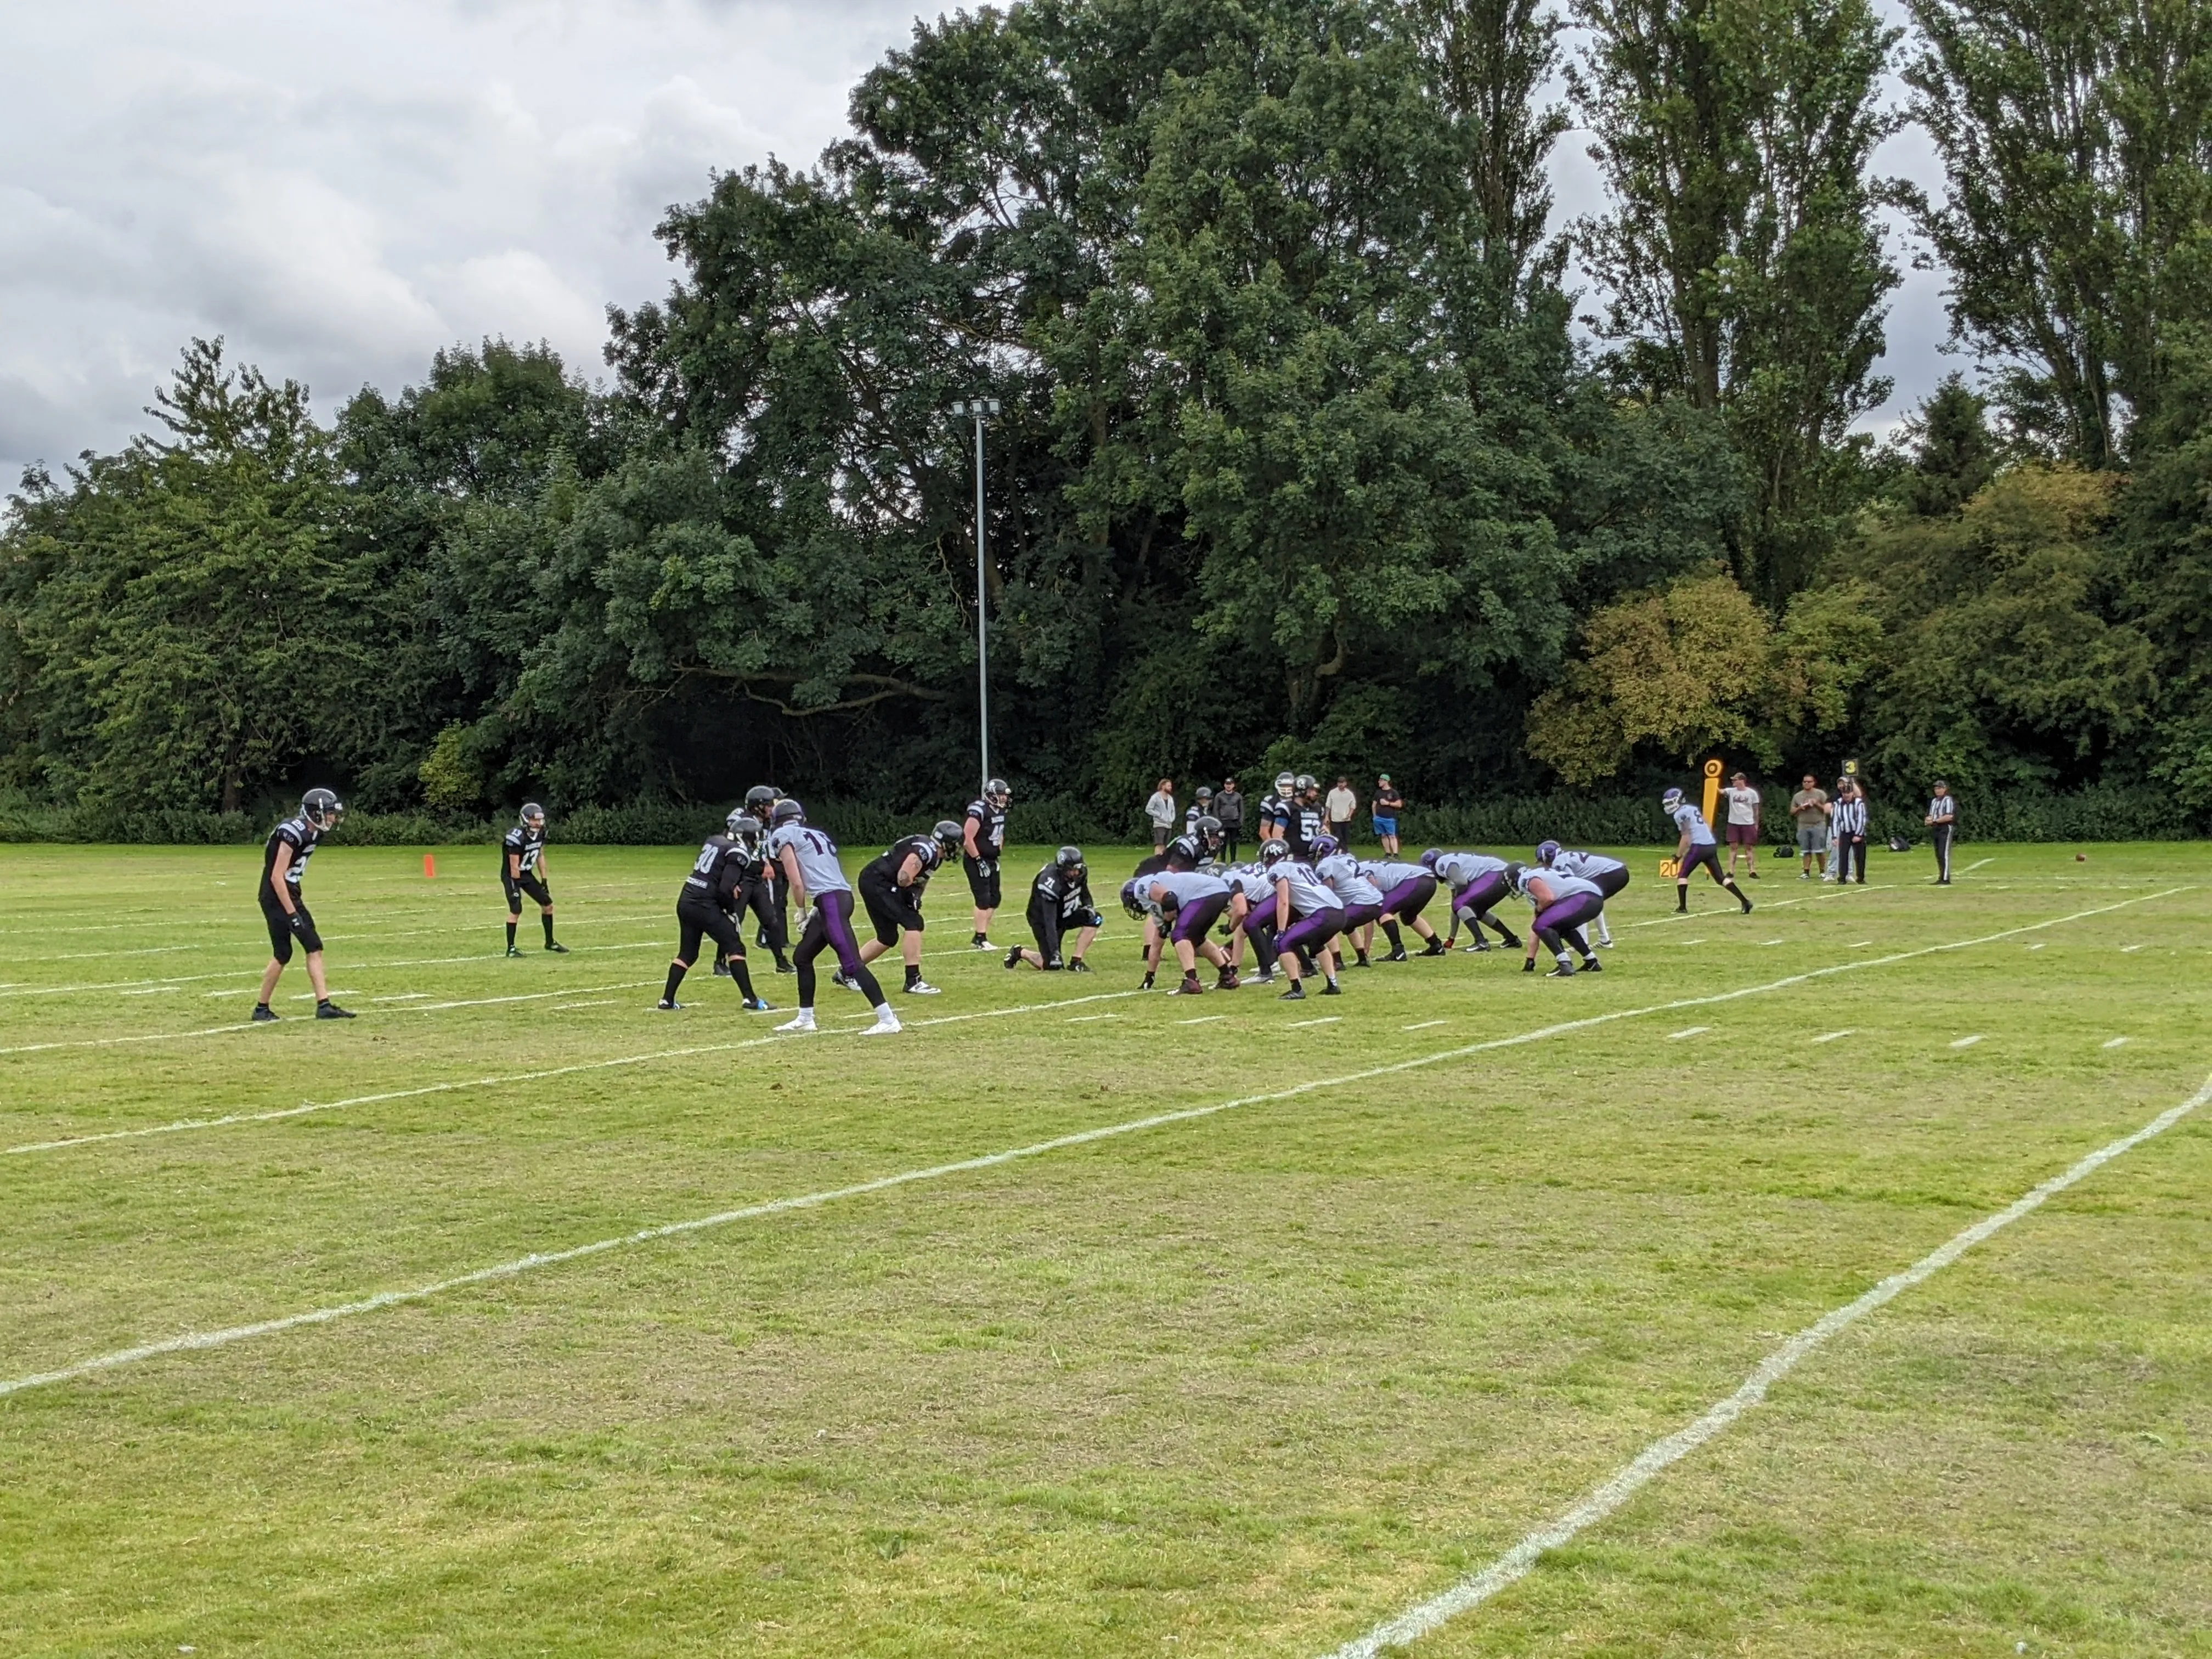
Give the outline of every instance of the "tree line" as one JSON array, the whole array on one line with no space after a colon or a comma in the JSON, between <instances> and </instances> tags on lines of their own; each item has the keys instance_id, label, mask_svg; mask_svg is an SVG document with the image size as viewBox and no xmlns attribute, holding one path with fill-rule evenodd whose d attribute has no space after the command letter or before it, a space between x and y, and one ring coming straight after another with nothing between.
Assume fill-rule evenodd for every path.
<instances>
[{"instance_id":1,"label":"tree line","mask_svg":"<svg viewBox=\"0 0 2212 1659\"><path fill-rule=\"evenodd\" d=\"M196 340L126 449L27 474L0 532L0 778L19 802L255 815L312 775L368 809L481 817L532 795L561 808L725 799L756 780L902 811L972 789L975 690L971 434L950 405L995 396L986 507L995 753L1024 798L1074 802L1118 825L1159 773L1389 770L1418 801L1626 789L1712 751L1784 772L1850 755L1901 789L1942 771L1965 790L2131 788L2212 811L2212 11L2197 0L1911 0L1909 34L1852 0L1028 0L918 27L853 89L850 132L804 169L777 161L722 175L659 227L680 276L661 301L610 310L609 379L591 385L542 345L455 347L395 398L365 389L321 426L305 392ZM1855 429L1891 392L1875 370L1901 258L1889 221L1899 214L1946 273L1954 339L1976 375L1954 378L1885 446ZM1586 131L1607 206L1554 234L1547 164L1569 131ZM1909 120L1927 132L1945 170L1940 198L1875 175L1876 147Z\"/></svg>"}]
</instances>

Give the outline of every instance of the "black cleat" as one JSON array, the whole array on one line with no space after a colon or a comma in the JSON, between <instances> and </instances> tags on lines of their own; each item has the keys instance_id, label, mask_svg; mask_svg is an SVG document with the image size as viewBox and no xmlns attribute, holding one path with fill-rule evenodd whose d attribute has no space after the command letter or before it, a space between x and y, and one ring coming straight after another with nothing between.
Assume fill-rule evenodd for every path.
<instances>
[{"instance_id":1,"label":"black cleat","mask_svg":"<svg viewBox=\"0 0 2212 1659\"><path fill-rule=\"evenodd\" d=\"M1065 964L1066 971L1086 974L1091 972L1087 963L1081 957L1070 958Z\"/></svg>"},{"instance_id":2,"label":"black cleat","mask_svg":"<svg viewBox=\"0 0 2212 1659\"><path fill-rule=\"evenodd\" d=\"M1388 963L1403 963L1411 959L1404 949L1401 946L1379 960Z\"/></svg>"},{"instance_id":3,"label":"black cleat","mask_svg":"<svg viewBox=\"0 0 2212 1659\"><path fill-rule=\"evenodd\" d=\"M779 974L795 974L795 967L787 960L779 957L775 963L775 971Z\"/></svg>"},{"instance_id":4,"label":"black cleat","mask_svg":"<svg viewBox=\"0 0 2212 1659\"><path fill-rule=\"evenodd\" d=\"M1340 987L1336 981L1328 981L1319 994L1325 996L1341 995Z\"/></svg>"},{"instance_id":5,"label":"black cleat","mask_svg":"<svg viewBox=\"0 0 2212 1659\"><path fill-rule=\"evenodd\" d=\"M717 977L727 978L731 976L728 963L726 959L717 961L714 963L712 970L714 975Z\"/></svg>"},{"instance_id":6,"label":"black cleat","mask_svg":"<svg viewBox=\"0 0 2212 1659\"><path fill-rule=\"evenodd\" d=\"M325 1000L318 1004L314 1018L320 1019L351 1019L357 1017L351 1012L344 1009L332 1002Z\"/></svg>"},{"instance_id":7,"label":"black cleat","mask_svg":"<svg viewBox=\"0 0 2212 1659\"><path fill-rule=\"evenodd\" d=\"M1546 976L1550 977L1573 977L1577 971L1571 963L1561 962Z\"/></svg>"},{"instance_id":8,"label":"black cleat","mask_svg":"<svg viewBox=\"0 0 2212 1659\"><path fill-rule=\"evenodd\" d=\"M656 1004L658 1010L665 1012L682 1010L685 1006L676 1000L664 998Z\"/></svg>"},{"instance_id":9,"label":"black cleat","mask_svg":"<svg viewBox=\"0 0 2212 1659\"><path fill-rule=\"evenodd\" d=\"M1580 966L1580 971L1594 973L1601 971L1601 963L1594 955L1583 959Z\"/></svg>"},{"instance_id":10,"label":"black cleat","mask_svg":"<svg viewBox=\"0 0 2212 1659\"><path fill-rule=\"evenodd\" d=\"M1492 948L1485 940L1479 939L1464 949L1463 953L1488 953Z\"/></svg>"},{"instance_id":11,"label":"black cleat","mask_svg":"<svg viewBox=\"0 0 2212 1659\"><path fill-rule=\"evenodd\" d=\"M255 1023L274 1023L278 1018L266 1004L259 1004L255 1006L251 1016L252 1021Z\"/></svg>"},{"instance_id":12,"label":"black cleat","mask_svg":"<svg viewBox=\"0 0 2212 1659\"><path fill-rule=\"evenodd\" d=\"M524 954L519 947L510 945L505 950L504 956L508 958L520 958Z\"/></svg>"},{"instance_id":13,"label":"black cleat","mask_svg":"<svg viewBox=\"0 0 2212 1659\"><path fill-rule=\"evenodd\" d=\"M1444 956L1449 954L1449 948L1444 942L1432 939L1426 948L1419 953L1422 957L1430 957Z\"/></svg>"},{"instance_id":14,"label":"black cleat","mask_svg":"<svg viewBox=\"0 0 2212 1659\"><path fill-rule=\"evenodd\" d=\"M1535 969L1535 963L1533 957L1524 959L1523 966L1522 971L1525 973L1534 973Z\"/></svg>"},{"instance_id":15,"label":"black cleat","mask_svg":"<svg viewBox=\"0 0 2212 1659\"><path fill-rule=\"evenodd\" d=\"M568 947L557 942L548 942L544 947L546 951L556 954L568 954Z\"/></svg>"},{"instance_id":16,"label":"black cleat","mask_svg":"<svg viewBox=\"0 0 2212 1659\"><path fill-rule=\"evenodd\" d=\"M742 1006L747 1012L775 1012L775 1006L757 996L744 1000Z\"/></svg>"},{"instance_id":17,"label":"black cleat","mask_svg":"<svg viewBox=\"0 0 2212 1659\"><path fill-rule=\"evenodd\" d=\"M1139 989L1149 991L1155 988L1155 974L1149 972L1144 975Z\"/></svg>"},{"instance_id":18,"label":"black cleat","mask_svg":"<svg viewBox=\"0 0 2212 1659\"><path fill-rule=\"evenodd\" d=\"M771 942L763 927L757 928L756 944L758 948L771 948Z\"/></svg>"},{"instance_id":19,"label":"black cleat","mask_svg":"<svg viewBox=\"0 0 2212 1659\"><path fill-rule=\"evenodd\" d=\"M1022 948L1018 946L1011 947L1003 964L1004 968L1010 970L1016 969L1021 964L1023 958Z\"/></svg>"},{"instance_id":20,"label":"black cleat","mask_svg":"<svg viewBox=\"0 0 2212 1659\"><path fill-rule=\"evenodd\" d=\"M1522 939L1508 932L1501 936L1501 942L1506 948L1513 950L1520 949L1524 942Z\"/></svg>"},{"instance_id":21,"label":"black cleat","mask_svg":"<svg viewBox=\"0 0 2212 1659\"><path fill-rule=\"evenodd\" d=\"M1302 1000L1306 999L1302 985L1295 984L1289 990L1281 994L1279 1000Z\"/></svg>"},{"instance_id":22,"label":"black cleat","mask_svg":"<svg viewBox=\"0 0 2212 1659\"><path fill-rule=\"evenodd\" d=\"M1741 899L1741 907L1743 914L1750 914L1753 908L1753 902L1747 896Z\"/></svg>"},{"instance_id":23,"label":"black cleat","mask_svg":"<svg viewBox=\"0 0 2212 1659\"><path fill-rule=\"evenodd\" d=\"M1363 952L1358 954L1355 961L1351 966L1360 969L1367 969L1371 968L1373 964L1367 954Z\"/></svg>"}]
</instances>

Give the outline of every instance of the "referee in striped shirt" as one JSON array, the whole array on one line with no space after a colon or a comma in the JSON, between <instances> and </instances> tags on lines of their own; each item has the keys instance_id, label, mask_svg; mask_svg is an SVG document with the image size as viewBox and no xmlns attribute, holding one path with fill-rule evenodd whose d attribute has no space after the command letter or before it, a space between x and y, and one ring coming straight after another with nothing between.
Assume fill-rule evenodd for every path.
<instances>
[{"instance_id":1,"label":"referee in striped shirt","mask_svg":"<svg viewBox=\"0 0 2212 1659\"><path fill-rule=\"evenodd\" d=\"M1850 883L1853 878L1853 866L1856 861L1857 884L1866 884L1868 802L1855 781L1846 779L1840 784L1832 808L1832 858L1838 885Z\"/></svg>"},{"instance_id":2,"label":"referee in striped shirt","mask_svg":"<svg viewBox=\"0 0 2212 1659\"><path fill-rule=\"evenodd\" d=\"M1946 781L1938 778L1932 786L1933 793L1923 823L1930 830L1938 872L1936 884L1950 884L1952 851L1957 817L1957 800L1949 793Z\"/></svg>"}]
</instances>

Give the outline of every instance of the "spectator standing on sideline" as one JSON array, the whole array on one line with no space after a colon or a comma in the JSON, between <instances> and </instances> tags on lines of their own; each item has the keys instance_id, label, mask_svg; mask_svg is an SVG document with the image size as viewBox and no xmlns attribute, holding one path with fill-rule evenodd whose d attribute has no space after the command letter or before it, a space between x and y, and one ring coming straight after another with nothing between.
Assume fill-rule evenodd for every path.
<instances>
[{"instance_id":1,"label":"spectator standing on sideline","mask_svg":"<svg viewBox=\"0 0 2212 1659\"><path fill-rule=\"evenodd\" d=\"M1349 840L1358 805L1357 796L1350 785L1348 777L1339 775L1325 799L1325 811L1328 822L1328 832L1341 842Z\"/></svg>"},{"instance_id":2,"label":"spectator standing on sideline","mask_svg":"<svg viewBox=\"0 0 2212 1659\"><path fill-rule=\"evenodd\" d=\"M1810 879L1817 860L1820 875L1825 878L1828 862L1828 829L1829 796L1819 787L1815 775L1808 774L1803 776L1800 790L1790 798L1790 807L1796 826L1796 842L1801 855L1801 879Z\"/></svg>"},{"instance_id":3,"label":"spectator standing on sideline","mask_svg":"<svg viewBox=\"0 0 2212 1659\"><path fill-rule=\"evenodd\" d=\"M1395 789L1389 775L1380 775L1370 805L1375 831L1385 857L1395 859L1400 854L1399 818L1405 804L1402 795Z\"/></svg>"},{"instance_id":4,"label":"spectator standing on sideline","mask_svg":"<svg viewBox=\"0 0 2212 1659\"><path fill-rule=\"evenodd\" d=\"M1154 792L1146 803L1145 811L1151 823L1155 854L1163 852L1170 838L1175 835L1177 818L1177 806L1173 793L1174 783L1171 778L1163 777L1158 780Z\"/></svg>"},{"instance_id":5,"label":"spectator standing on sideline","mask_svg":"<svg viewBox=\"0 0 2212 1659\"><path fill-rule=\"evenodd\" d=\"M1952 850L1957 817L1957 801L1949 793L1946 781L1939 779L1936 781L1924 823L1930 830L1938 873L1936 884L1950 884Z\"/></svg>"},{"instance_id":6,"label":"spectator standing on sideline","mask_svg":"<svg viewBox=\"0 0 2212 1659\"><path fill-rule=\"evenodd\" d=\"M1846 778L1839 785L1832 815L1832 866L1838 885L1850 883L1856 860L1857 884L1866 884L1865 871L1869 802L1854 781Z\"/></svg>"},{"instance_id":7,"label":"spectator standing on sideline","mask_svg":"<svg viewBox=\"0 0 2212 1659\"><path fill-rule=\"evenodd\" d=\"M1750 786L1746 774L1739 770L1732 775L1729 787L1722 792L1726 804L1726 833L1729 849L1729 873L1734 875L1739 857L1747 860L1749 878L1759 878L1755 862L1760 829L1761 797L1757 790Z\"/></svg>"},{"instance_id":8,"label":"spectator standing on sideline","mask_svg":"<svg viewBox=\"0 0 2212 1659\"><path fill-rule=\"evenodd\" d=\"M1213 815L1221 826L1223 842L1220 861L1225 865L1237 862L1243 823L1244 803L1236 778L1229 776L1213 799Z\"/></svg>"}]
</instances>

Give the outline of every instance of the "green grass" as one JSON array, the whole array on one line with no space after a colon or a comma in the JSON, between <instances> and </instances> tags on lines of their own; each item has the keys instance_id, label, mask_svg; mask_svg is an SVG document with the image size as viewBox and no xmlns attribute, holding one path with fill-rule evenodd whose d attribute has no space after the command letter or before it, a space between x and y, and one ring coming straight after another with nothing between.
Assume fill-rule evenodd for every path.
<instances>
[{"instance_id":1,"label":"green grass","mask_svg":"<svg viewBox=\"0 0 2212 1659\"><path fill-rule=\"evenodd\" d=\"M2201 1085L2212 1063L2212 848L1969 848L1958 886L1929 888L1925 856L1876 855L1872 887L1840 893L1771 873L1748 919L1704 886L1686 923L1639 851L1605 975L1557 983L1466 955L1350 975L1340 1000L1126 996L1137 980L1131 928L1115 918L1091 979L1012 973L969 951L959 884L939 883L929 972L947 994L904 1006L913 1021L1021 1009L854 1044L858 1000L824 988L825 1035L771 1042L726 983L694 976L691 1010L655 1014L682 851L554 848L568 957L501 961L493 854L362 850L319 853L308 879L338 988L364 1018L125 1043L242 1021L266 947L252 897L258 851L0 848L0 1143L10 1146L691 1048L720 1050L0 1158L0 1379L169 1337L296 1313L628 1232L1654 1005L2134 902L2010 938L1366 1078L1020 1160L590 1256L339 1321L133 1364L0 1398L0 1652L80 1655L1321 1655L1486 1561L1736 1385L1778 1340ZM1743 1421L1502 1595L1420 1645L1421 1655L2212 1654L2212 1111L2113 1164L1825 1347Z\"/></svg>"}]
</instances>

